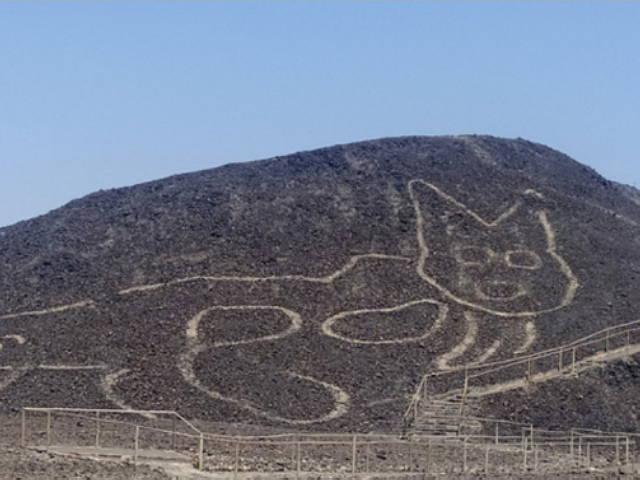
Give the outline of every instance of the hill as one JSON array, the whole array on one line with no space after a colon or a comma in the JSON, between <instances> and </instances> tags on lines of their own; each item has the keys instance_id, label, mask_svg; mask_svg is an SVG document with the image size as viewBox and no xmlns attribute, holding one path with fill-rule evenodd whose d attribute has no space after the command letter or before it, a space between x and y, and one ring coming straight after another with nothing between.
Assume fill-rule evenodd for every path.
<instances>
[{"instance_id":1,"label":"hill","mask_svg":"<svg viewBox=\"0 0 640 480\"><path fill-rule=\"evenodd\" d=\"M424 373L476 362L493 361L557 346L609 326L636 320L640 309L639 191L610 181L561 153L533 142L480 136L391 138L350 144L186 174L125 188L97 192L44 215L0 230L0 404L6 411L29 405L175 409L193 418L315 430L397 428L409 396ZM541 423L562 421L544 414L550 401L589 408L581 385L570 388L546 388L540 404L529 391L532 409L524 413ZM588 386L610 402L639 397L638 368L631 364L634 374L621 375L617 393L609 388L610 375L589 374ZM585 426L606 428L616 415L592 415ZM486 404L484 415L505 414L502 401ZM625 426L640 426L633 415Z\"/></svg>"}]
</instances>

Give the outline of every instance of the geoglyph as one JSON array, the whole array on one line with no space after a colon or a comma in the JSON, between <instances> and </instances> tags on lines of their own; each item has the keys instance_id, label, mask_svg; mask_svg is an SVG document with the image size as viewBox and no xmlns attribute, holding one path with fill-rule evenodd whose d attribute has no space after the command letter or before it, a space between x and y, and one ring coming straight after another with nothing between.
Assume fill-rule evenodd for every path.
<instances>
[{"instance_id":1,"label":"geoglyph","mask_svg":"<svg viewBox=\"0 0 640 480\"><path fill-rule=\"evenodd\" d=\"M336 341L364 348L426 342L437 332L443 330L451 320L453 311L462 312L465 332L456 344L450 345L433 360L434 367L443 370L451 368L475 347L490 319L510 320L522 331L516 335L522 340L517 347L505 347L504 338L495 338L469 362L483 363L498 353L512 355L532 350L537 338L535 319L568 306L574 301L579 283L568 262L558 250L556 234L549 211L540 205L543 195L533 190L524 191L514 203L492 219L487 219L434 184L419 178L407 183L407 200L411 202L415 215L417 259L379 253L352 256L345 265L330 274L316 277L300 275L256 276L203 275L173 279L167 282L124 287L116 293L120 298L136 300L137 296L160 291L170 295L173 287L198 282L214 285L229 283L250 285L300 282L330 287L338 280L348 279L354 268L365 268L373 261L415 265L414 273L433 291L431 296L420 296L396 305L366 308L346 308L330 315L317 327L317 332ZM193 365L198 356L219 348L237 348L256 343L276 345L298 335L307 320L291 305L254 303L248 288L246 303L229 305L211 305L184 321L184 347L176 362L185 382L213 400L230 403L259 417L284 423L303 424L328 421L344 415L350 410L352 400L348 389L295 371L295 366L281 373L304 383L322 388L333 398L334 408L317 418L285 418L247 400L226 395L200 377ZM289 325L279 331L240 340L207 341L201 334L199 327L212 316L231 311L258 314L262 311L278 312L287 319ZM28 342L26 338L8 333L0 339L0 369L6 372L0 379L0 391L14 384L30 369L95 369L101 376L100 384L106 398L122 407L130 407L126 400L118 397L114 387L130 372L129 365L25 365L4 364L2 360L3 343L10 342L19 347ZM430 307L436 313L418 334L381 339L362 338L344 332L348 322L375 314L391 323L394 314L418 306ZM0 320L36 318L81 309L96 308L97 300L83 299L69 304L22 312L0 314ZM549 289L549 279L562 288Z\"/></svg>"}]
</instances>

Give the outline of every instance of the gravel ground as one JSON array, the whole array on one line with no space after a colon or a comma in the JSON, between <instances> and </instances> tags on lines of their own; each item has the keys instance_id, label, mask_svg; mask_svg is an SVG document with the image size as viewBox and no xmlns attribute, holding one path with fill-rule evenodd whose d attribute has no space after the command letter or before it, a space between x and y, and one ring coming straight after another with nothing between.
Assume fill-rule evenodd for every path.
<instances>
[{"instance_id":1,"label":"gravel ground","mask_svg":"<svg viewBox=\"0 0 640 480\"><path fill-rule=\"evenodd\" d=\"M7 480L133 480L167 480L171 478L162 471L144 466L136 466L129 464L113 462L107 462L67 457L21 449L0 449L0 480Z\"/></svg>"}]
</instances>

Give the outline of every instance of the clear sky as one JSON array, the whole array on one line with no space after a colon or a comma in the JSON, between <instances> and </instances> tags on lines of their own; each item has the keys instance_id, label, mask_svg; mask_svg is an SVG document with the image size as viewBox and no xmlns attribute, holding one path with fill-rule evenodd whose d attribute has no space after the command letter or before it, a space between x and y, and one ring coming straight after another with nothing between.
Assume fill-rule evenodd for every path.
<instances>
[{"instance_id":1,"label":"clear sky","mask_svg":"<svg viewBox=\"0 0 640 480\"><path fill-rule=\"evenodd\" d=\"M345 142L392 135L480 133L532 139L562 150L613 179L640 185L640 2L542 1L534 4L520 1L485 2L321 1L103 2L0 2L0 226L42 213L97 189L128 185L173 174Z\"/></svg>"}]
</instances>

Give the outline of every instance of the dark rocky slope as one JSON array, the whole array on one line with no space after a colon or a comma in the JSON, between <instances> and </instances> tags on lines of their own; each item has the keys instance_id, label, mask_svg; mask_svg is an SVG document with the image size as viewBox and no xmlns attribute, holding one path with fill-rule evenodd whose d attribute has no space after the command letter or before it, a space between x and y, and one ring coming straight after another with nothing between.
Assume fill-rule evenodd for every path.
<instances>
[{"instance_id":1,"label":"dark rocky slope","mask_svg":"<svg viewBox=\"0 0 640 480\"><path fill-rule=\"evenodd\" d=\"M627 322L639 316L637 279L640 272L638 191L608 181L560 152L526 141L469 136L392 138L333 147L177 176L128 188L97 192L38 218L0 229L0 401L5 410L25 405L114 406L177 409L189 416L311 429L397 428L408 395L424 372L486 358L507 358L523 348L534 351L557 346L610 325ZM619 376L625 390L640 392L635 376ZM593 377L589 388L604 389L611 378ZM607 389L607 398L618 398L615 390ZM640 397L624 394L626 402ZM552 389L544 398L554 401Z\"/></svg>"}]
</instances>

